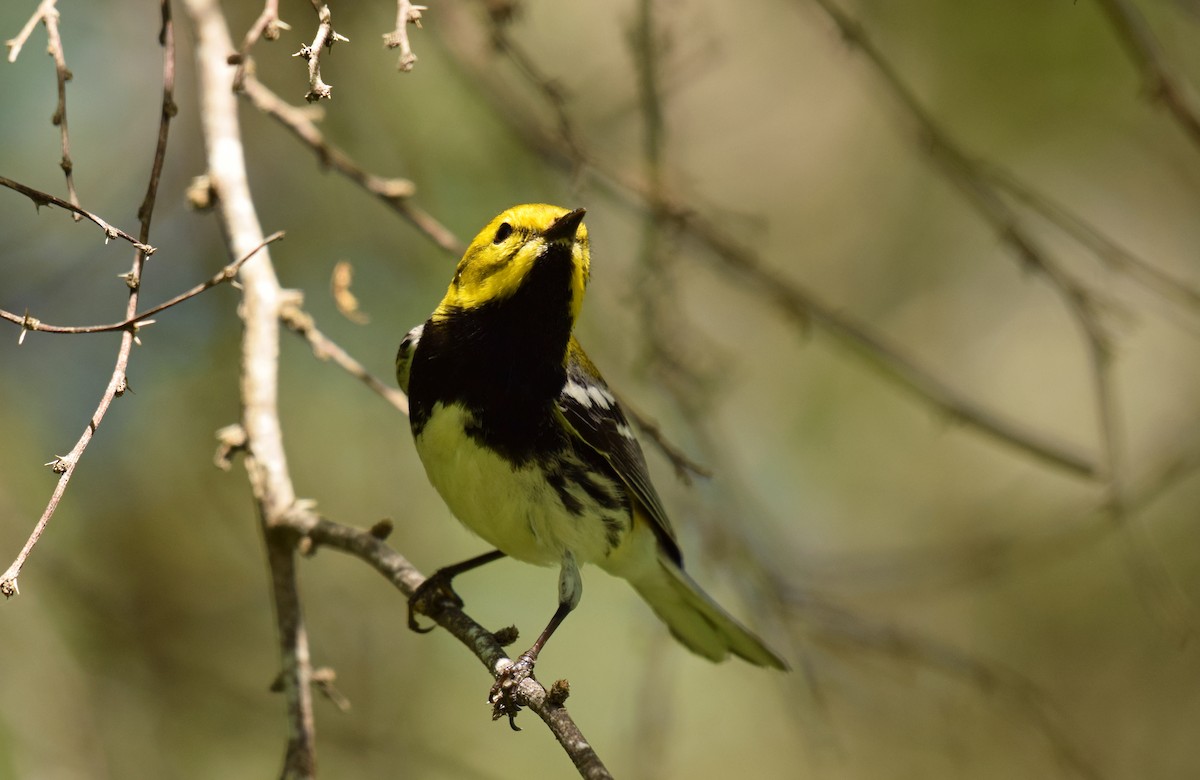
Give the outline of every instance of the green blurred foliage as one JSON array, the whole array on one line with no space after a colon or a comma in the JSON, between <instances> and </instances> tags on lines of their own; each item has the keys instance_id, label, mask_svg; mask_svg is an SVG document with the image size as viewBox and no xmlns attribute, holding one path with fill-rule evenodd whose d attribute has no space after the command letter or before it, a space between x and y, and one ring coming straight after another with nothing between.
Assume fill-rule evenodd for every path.
<instances>
[{"instance_id":1,"label":"green blurred foliage","mask_svg":"<svg viewBox=\"0 0 1200 780\"><path fill-rule=\"evenodd\" d=\"M1107 497L1104 485L1062 473L939 416L817 329L807 336L683 240L659 296L677 309L674 340L701 372L699 428L673 402L647 352L637 309L642 215L630 202L586 178L574 179L528 148L504 114L552 127L552 115L508 63L492 60L503 94L464 64L488 53L478 4L434 4L412 37L420 62L406 75L378 42L395 17L387 3L334 4L335 28L351 39L325 57L324 133L370 171L413 178L421 205L466 239L503 207L531 200L586 206L596 258L581 336L612 382L717 475L691 489L676 482L662 457L649 456L698 578L790 655L797 670L786 678L734 663L715 668L678 648L624 585L588 571L586 598L541 659L542 679L571 678L575 719L618 777L1045 777L1081 775L1075 756L1102 777L1177 778L1200 773L1192 726L1200 716L1197 643L1178 639L1196 616L1164 617L1152 573L1162 567L1195 599L1200 485L1189 473L1133 517L1149 549L1087 514ZM115 402L21 579L22 595L0 609L0 778L260 778L277 772L284 742L283 700L267 691L279 665L261 545L244 474L212 467L216 429L237 420L238 292L222 286L159 316L132 356L129 394ZM1101 447L1092 379L1081 333L1044 279L1026 270L928 161L907 116L814 3L661 1L666 180L681 196L795 281L903 346L962 393L1094 454ZM1158 267L1200 284L1200 152L1144 93L1136 70L1093 2L845 2L936 120L962 144L1050 193ZM301 567L315 662L335 668L350 711L318 701L319 759L325 777L569 777L570 765L530 714L520 735L486 718L487 674L445 634L411 635L400 597L360 563L325 550ZM384 378L401 335L434 307L453 262L388 209L330 172L272 120L242 108L251 183L264 229L288 231L272 252L283 285L301 290L320 328ZM402 417L289 335L281 355L284 436L297 489L332 519L364 526L393 517L395 546L426 572L483 550L450 517L424 478ZM77 186L84 206L132 233L148 173L161 92L155 4L59 3L71 81L67 102ZM28 334L22 347L12 326L0 345L0 553L4 566L24 541L55 483L44 463L72 446L112 372L116 336ZM1108 300L1128 479L1136 482L1197 447L1198 315L1144 293L1036 220L1045 245ZM599 159L620 170L640 170L642 126L628 32L635 6L526 1L510 33L565 90L578 132ZM62 325L115 321L123 309L130 247L0 189L0 307ZM204 168L188 22L178 7L179 105L155 219L142 301L164 300L227 263L215 216L187 211L182 191ZM39 28L0 82L0 175L62 195L52 69ZM530 636L554 608L554 572L503 562L459 582L471 614L489 626L516 622ZM283 3L291 32L254 50L260 78L291 102L302 103L305 70L291 55L316 27L308 3ZM1200 81L1195 4L1141 0L1140 6L1184 79ZM744 594L760 567L723 549L713 523L735 528L787 582L796 601L782 614ZM367 327L342 319L328 294L330 269L349 259ZM0 4L0 36L14 36L36 3ZM260 9L228 3L235 40ZM1061 530L1088 523L1099 531L1062 541Z\"/></svg>"}]
</instances>

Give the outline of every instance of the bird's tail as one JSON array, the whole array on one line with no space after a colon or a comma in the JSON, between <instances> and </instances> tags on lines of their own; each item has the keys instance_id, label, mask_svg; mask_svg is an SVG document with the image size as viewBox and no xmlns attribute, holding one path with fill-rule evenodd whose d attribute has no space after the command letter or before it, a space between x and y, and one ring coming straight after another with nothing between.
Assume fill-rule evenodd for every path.
<instances>
[{"instance_id":1,"label":"bird's tail","mask_svg":"<svg viewBox=\"0 0 1200 780\"><path fill-rule=\"evenodd\" d=\"M787 664L758 638L715 602L681 569L668 559L660 558L658 567L651 573L632 581L633 586L659 617L665 622L676 639L695 653L714 661L724 660L732 653L755 665L787 670Z\"/></svg>"}]
</instances>

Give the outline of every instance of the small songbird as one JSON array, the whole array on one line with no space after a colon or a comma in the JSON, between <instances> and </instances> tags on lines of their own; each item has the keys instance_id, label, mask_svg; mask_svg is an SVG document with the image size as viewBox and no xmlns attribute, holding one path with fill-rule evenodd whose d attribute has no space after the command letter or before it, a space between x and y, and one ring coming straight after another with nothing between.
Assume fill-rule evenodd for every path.
<instances>
[{"instance_id":1,"label":"small songbird","mask_svg":"<svg viewBox=\"0 0 1200 780\"><path fill-rule=\"evenodd\" d=\"M507 555L532 564L560 567L557 609L536 642L501 676L518 682L529 674L547 639L579 602L582 591L580 565L590 563L629 582L686 648L715 662L734 654L756 665L786 669L784 661L701 590L686 572L674 531L650 478L641 448L616 399L573 335L590 273L589 241L581 210L534 203L511 208L497 216L474 238L458 265L445 296L430 318L406 334L396 360L398 383L409 394L411 431L429 479L457 519L498 550L439 572L443 587L453 575Z\"/></svg>"}]
</instances>

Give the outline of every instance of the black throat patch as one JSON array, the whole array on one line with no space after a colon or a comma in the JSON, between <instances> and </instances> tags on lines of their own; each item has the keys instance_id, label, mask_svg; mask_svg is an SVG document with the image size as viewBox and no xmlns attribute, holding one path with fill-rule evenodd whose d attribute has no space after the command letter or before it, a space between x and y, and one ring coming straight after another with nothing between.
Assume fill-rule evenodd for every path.
<instances>
[{"instance_id":1,"label":"black throat patch","mask_svg":"<svg viewBox=\"0 0 1200 780\"><path fill-rule=\"evenodd\" d=\"M460 403L474 416L474 425L466 430L478 442L522 465L539 453L554 451L564 446L562 431L554 423L554 406L566 379L565 357L573 323L571 315L573 262L568 245L551 244L513 295L472 308L452 311L443 320L428 320L413 358L409 382L410 422L415 437L421 433L436 403Z\"/></svg>"}]
</instances>

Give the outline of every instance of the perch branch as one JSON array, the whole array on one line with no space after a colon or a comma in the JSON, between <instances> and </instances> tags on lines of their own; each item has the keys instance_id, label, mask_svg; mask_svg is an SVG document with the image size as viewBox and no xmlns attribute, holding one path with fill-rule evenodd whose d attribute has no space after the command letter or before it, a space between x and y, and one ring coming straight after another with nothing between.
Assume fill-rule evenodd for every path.
<instances>
[{"instance_id":1,"label":"perch branch","mask_svg":"<svg viewBox=\"0 0 1200 780\"><path fill-rule=\"evenodd\" d=\"M293 516L293 530L307 536L315 545L329 547L357 557L370 565L396 587L405 598L411 597L424 578L407 560L373 533L322 519L304 519ZM522 704L526 705L544 721L575 765L581 776L590 780L602 780L612 777L599 757L584 737L560 699L531 677L521 683L518 694ZM460 609L446 605L430 617L473 652L493 677L511 661L493 633L480 625Z\"/></svg>"}]
</instances>

